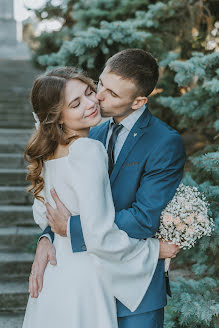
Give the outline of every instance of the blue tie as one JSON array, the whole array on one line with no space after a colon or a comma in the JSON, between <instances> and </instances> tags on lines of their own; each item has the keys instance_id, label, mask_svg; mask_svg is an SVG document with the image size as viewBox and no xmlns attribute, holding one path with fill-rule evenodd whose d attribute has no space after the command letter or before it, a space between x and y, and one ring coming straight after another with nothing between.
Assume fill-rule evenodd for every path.
<instances>
[{"instance_id":1,"label":"blue tie","mask_svg":"<svg viewBox=\"0 0 219 328\"><path fill-rule=\"evenodd\" d=\"M114 150L116 141L119 133L123 127L124 126L120 124L113 123L113 127L112 134L109 141L108 148L107 152L108 152L109 163L109 167L108 170L110 176L111 174L113 169L114 163Z\"/></svg>"}]
</instances>

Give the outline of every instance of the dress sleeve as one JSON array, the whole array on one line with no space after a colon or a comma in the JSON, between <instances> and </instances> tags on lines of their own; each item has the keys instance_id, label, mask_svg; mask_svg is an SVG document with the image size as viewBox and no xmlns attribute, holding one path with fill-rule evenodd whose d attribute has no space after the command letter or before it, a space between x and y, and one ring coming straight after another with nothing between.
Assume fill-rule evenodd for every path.
<instances>
[{"instance_id":1,"label":"dress sleeve","mask_svg":"<svg viewBox=\"0 0 219 328\"><path fill-rule=\"evenodd\" d=\"M135 311L145 294L153 276L157 264L159 253L159 241L155 239L140 240L129 238L125 232L118 229L114 222L115 216L115 212L108 173L108 159L106 151L103 145L98 141L85 138L81 138L74 143L70 148L69 162L71 185L78 198L80 215L83 233L88 252L94 260L98 269L100 269L111 289L114 296L132 311Z\"/></svg>"},{"instance_id":2,"label":"dress sleeve","mask_svg":"<svg viewBox=\"0 0 219 328\"><path fill-rule=\"evenodd\" d=\"M39 225L42 230L46 230L45 229L48 225L48 221L46 217L46 208L43 202L42 202L35 198L34 201L32 208L33 210L33 217L35 222ZM43 195L42 191L41 194L42 195Z\"/></svg>"}]
</instances>

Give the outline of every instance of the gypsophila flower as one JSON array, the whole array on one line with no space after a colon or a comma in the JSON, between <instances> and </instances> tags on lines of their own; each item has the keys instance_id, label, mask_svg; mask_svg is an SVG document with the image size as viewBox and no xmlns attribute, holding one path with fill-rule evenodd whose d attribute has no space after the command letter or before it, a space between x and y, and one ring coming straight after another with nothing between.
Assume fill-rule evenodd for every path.
<instances>
[{"instance_id":1,"label":"gypsophila flower","mask_svg":"<svg viewBox=\"0 0 219 328\"><path fill-rule=\"evenodd\" d=\"M214 224L212 218L209 218L208 214L209 204L203 194L195 187L186 186L182 184L180 184L173 199L171 200L161 214L161 221L159 230L156 234L157 239L158 238L166 241L170 241L175 244L184 249L190 248L194 246L195 242L199 239L204 236L210 236L214 228Z\"/></svg>"}]
</instances>

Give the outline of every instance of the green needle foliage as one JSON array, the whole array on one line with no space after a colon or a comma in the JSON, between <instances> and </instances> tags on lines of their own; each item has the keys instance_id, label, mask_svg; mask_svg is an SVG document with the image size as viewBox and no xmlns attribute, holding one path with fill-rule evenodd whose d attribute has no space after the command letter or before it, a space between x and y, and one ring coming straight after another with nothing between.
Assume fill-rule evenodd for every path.
<instances>
[{"instance_id":1,"label":"green needle foliage","mask_svg":"<svg viewBox=\"0 0 219 328\"><path fill-rule=\"evenodd\" d=\"M60 5L54 6L51 0L47 0L46 5L35 13L40 19L56 17L62 18L62 28L57 32L44 34L38 38L38 48L35 54L35 62L42 67L51 68L55 66L71 65L76 66L88 72L88 74L96 80L108 58L117 52L126 48L138 47L151 52L160 62L161 70L161 77L157 88L166 96L174 96L178 87L168 64L171 60L179 58L186 59L190 58L192 51L204 51L210 28L216 19L209 11L210 4L203 0L166 0L154 2L153 0L72 0L60 1ZM156 96L150 98L150 102L153 113L171 125L176 126L179 121L177 115L173 115L169 109L164 110ZM48 40L49 46L45 45Z\"/></svg>"},{"instance_id":2,"label":"green needle foliage","mask_svg":"<svg viewBox=\"0 0 219 328\"><path fill-rule=\"evenodd\" d=\"M182 95L178 97L160 97L159 102L164 106L172 109L172 111L180 117L179 128L189 128L195 125L198 126L199 133L208 134L214 136L214 129L219 131L219 109L218 105L219 87L219 52L215 52L207 55L200 53L194 53L190 59L186 61L174 60L169 65L170 69L176 72L174 80L183 91Z\"/></svg>"},{"instance_id":3,"label":"green needle foliage","mask_svg":"<svg viewBox=\"0 0 219 328\"><path fill-rule=\"evenodd\" d=\"M205 193L207 200L210 204L210 210L209 214L214 220L215 226L214 231L211 237L204 237L197 244L197 246L188 251L182 252L177 260L179 268L187 269L192 279L188 280L184 278L176 279L173 285L174 298L169 303L168 309L169 313L166 319L166 327L170 328L187 327L195 327L199 328L208 327L218 327L219 301L219 187L219 166L218 121L219 116L218 107L218 84L219 54L215 53L204 55L200 53L195 53L189 60L185 61L176 60L169 64L170 68L176 72L174 79L178 86L183 88L181 95L177 97L160 97L160 103L170 108L175 114L180 116L180 124L185 128L191 127L196 125L199 133L207 134L212 143L198 154L191 157L192 166L191 171L186 174L183 181L186 185L196 186L200 191Z\"/></svg>"}]
</instances>

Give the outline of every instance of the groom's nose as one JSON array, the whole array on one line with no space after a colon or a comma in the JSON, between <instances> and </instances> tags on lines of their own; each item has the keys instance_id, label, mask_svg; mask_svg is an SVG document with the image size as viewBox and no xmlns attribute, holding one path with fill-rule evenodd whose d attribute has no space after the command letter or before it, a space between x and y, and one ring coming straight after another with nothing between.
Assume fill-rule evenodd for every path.
<instances>
[{"instance_id":1,"label":"groom's nose","mask_svg":"<svg viewBox=\"0 0 219 328\"><path fill-rule=\"evenodd\" d=\"M96 94L96 98L100 101L103 101L104 99L104 91L101 87L97 92Z\"/></svg>"}]
</instances>

